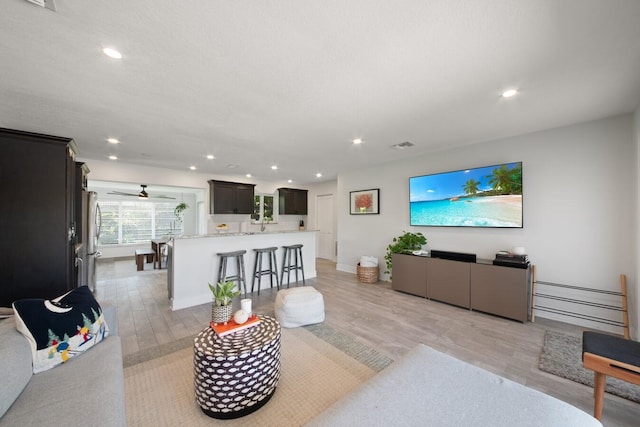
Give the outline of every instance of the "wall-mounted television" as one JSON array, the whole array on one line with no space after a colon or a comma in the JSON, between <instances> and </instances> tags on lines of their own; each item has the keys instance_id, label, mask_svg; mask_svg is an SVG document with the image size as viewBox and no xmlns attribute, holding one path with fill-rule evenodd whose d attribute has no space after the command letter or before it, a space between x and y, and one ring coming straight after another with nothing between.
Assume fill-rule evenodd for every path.
<instances>
[{"instance_id":1,"label":"wall-mounted television","mask_svg":"<svg viewBox=\"0 0 640 427\"><path fill-rule=\"evenodd\" d=\"M523 228L522 173L522 162L517 162L413 177L409 178L410 206L410 225L415 226L472 227L507 228Z\"/></svg>"}]
</instances>

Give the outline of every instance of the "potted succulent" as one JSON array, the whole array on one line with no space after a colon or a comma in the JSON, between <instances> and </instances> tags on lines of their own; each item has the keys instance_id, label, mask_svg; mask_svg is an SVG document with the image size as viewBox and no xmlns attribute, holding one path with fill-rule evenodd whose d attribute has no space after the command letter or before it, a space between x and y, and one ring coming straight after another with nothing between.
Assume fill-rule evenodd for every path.
<instances>
[{"instance_id":1,"label":"potted succulent","mask_svg":"<svg viewBox=\"0 0 640 427\"><path fill-rule=\"evenodd\" d=\"M413 233L404 231L401 236L393 238L392 243L388 245L385 257L387 271L386 269L385 274L391 274L392 266L392 256L394 253L399 254L410 254L414 251L422 249L422 245L428 243L426 238L421 232Z\"/></svg>"},{"instance_id":2,"label":"potted succulent","mask_svg":"<svg viewBox=\"0 0 640 427\"><path fill-rule=\"evenodd\" d=\"M223 280L215 285L209 284L209 286L214 298L212 305L212 321L216 324L221 323L226 324L230 319L232 315L232 299L241 294L241 292L235 290L235 282Z\"/></svg>"}]
</instances>

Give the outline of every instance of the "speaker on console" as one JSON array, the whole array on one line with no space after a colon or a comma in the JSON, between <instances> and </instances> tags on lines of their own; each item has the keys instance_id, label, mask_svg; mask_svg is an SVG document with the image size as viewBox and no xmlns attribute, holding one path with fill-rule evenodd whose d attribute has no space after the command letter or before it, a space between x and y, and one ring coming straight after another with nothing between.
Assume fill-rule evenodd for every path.
<instances>
[{"instance_id":1,"label":"speaker on console","mask_svg":"<svg viewBox=\"0 0 640 427\"><path fill-rule=\"evenodd\" d=\"M474 263L476 262L476 254L464 253L446 251L432 250L431 249L430 254L431 258L437 258L458 261Z\"/></svg>"}]
</instances>

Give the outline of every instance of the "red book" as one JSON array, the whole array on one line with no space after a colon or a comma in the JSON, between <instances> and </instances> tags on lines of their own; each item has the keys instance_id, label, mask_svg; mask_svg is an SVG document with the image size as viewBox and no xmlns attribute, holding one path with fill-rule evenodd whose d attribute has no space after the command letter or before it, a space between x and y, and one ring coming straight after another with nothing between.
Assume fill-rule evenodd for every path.
<instances>
[{"instance_id":1,"label":"red book","mask_svg":"<svg viewBox=\"0 0 640 427\"><path fill-rule=\"evenodd\" d=\"M233 317L228 321L226 325L222 323L216 324L210 321L210 326L215 333L219 336L222 337L226 335L252 327L257 326L260 322L260 318L256 315L252 315L245 323L241 324L237 324L233 319Z\"/></svg>"}]
</instances>

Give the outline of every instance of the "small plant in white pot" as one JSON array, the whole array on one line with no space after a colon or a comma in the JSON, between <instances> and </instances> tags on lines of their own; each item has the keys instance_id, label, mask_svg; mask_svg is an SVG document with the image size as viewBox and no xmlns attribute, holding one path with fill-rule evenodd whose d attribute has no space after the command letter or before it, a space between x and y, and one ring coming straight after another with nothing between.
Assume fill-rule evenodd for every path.
<instances>
[{"instance_id":1,"label":"small plant in white pot","mask_svg":"<svg viewBox=\"0 0 640 427\"><path fill-rule=\"evenodd\" d=\"M226 324L230 319L232 315L232 299L241 294L239 290L235 290L235 282L223 280L215 285L209 284L209 287L213 295L214 300L212 304L212 321L216 324L221 323Z\"/></svg>"}]
</instances>

